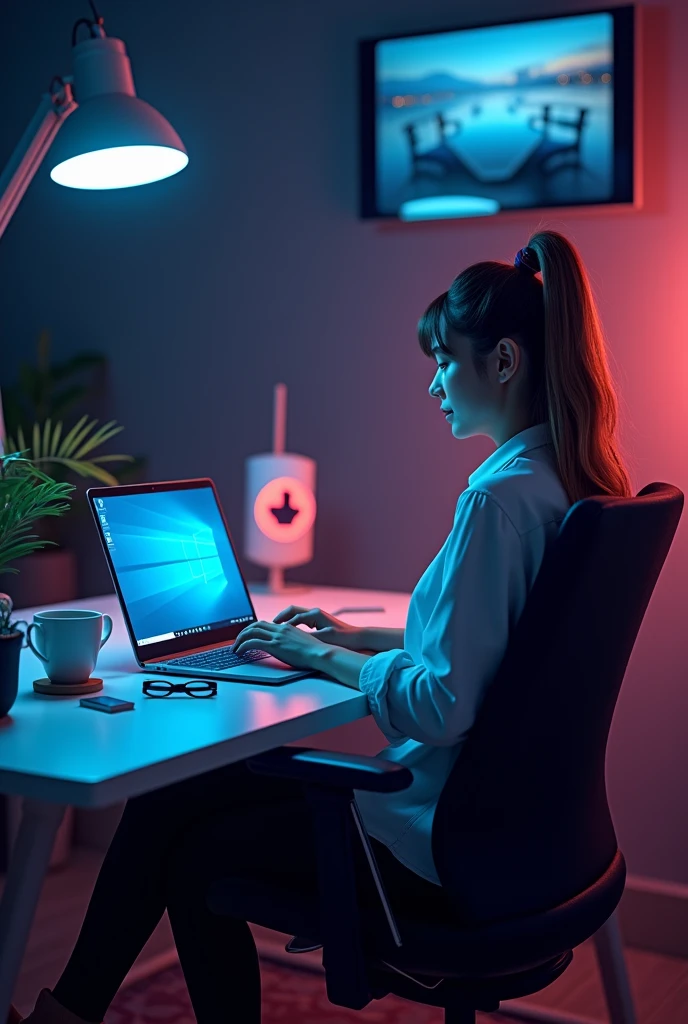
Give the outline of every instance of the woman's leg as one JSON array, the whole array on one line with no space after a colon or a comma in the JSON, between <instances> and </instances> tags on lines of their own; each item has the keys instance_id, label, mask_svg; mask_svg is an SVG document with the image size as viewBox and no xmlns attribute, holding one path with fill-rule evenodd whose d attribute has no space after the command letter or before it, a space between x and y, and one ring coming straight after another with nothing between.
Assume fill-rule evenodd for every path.
<instances>
[{"instance_id":1,"label":"woman's leg","mask_svg":"<svg viewBox=\"0 0 688 1024\"><path fill-rule=\"evenodd\" d=\"M167 902L167 860L179 837L197 823L225 809L229 821L233 811L293 798L301 789L287 780L268 779L251 773L242 761L129 800L102 865L74 951L52 994L59 1002L86 1021L102 1022L106 1011L125 977L161 918ZM234 930L227 922L227 932Z\"/></svg>"},{"instance_id":2,"label":"woman's leg","mask_svg":"<svg viewBox=\"0 0 688 1024\"><path fill-rule=\"evenodd\" d=\"M314 896L317 884L314 836L309 806L299 791L291 797L269 805L246 807L206 818L180 837L167 862L167 908L182 969L198 1024L221 1024L225 1021L244 1024L259 1024L261 1005L259 962L251 930L244 920L213 914L208 908L206 897L211 881L234 876L244 879L273 880Z\"/></svg>"},{"instance_id":3,"label":"woman's leg","mask_svg":"<svg viewBox=\"0 0 688 1024\"><path fill-rule=\"evenodd\" d=\"M166 904L184 977L198 1024L260 1024L261 998L259 964L252 932L244 920L211 913L206 899L214 880L235 878L273 884L298 893L302 902L317 902L317 862L312 810L301 792L297 791L275 804L245 806L206 817L178 837L167 861ZM372 842L386 890L395 913L416 906L421 916L440 901L443 909L445 902L441 888L429 883L397 861L385 846L373 838ZM374 908L380 917L380 901L359 836L352 832L352 852L358 877L360 906Z\"/></svg>"}]
</instances>

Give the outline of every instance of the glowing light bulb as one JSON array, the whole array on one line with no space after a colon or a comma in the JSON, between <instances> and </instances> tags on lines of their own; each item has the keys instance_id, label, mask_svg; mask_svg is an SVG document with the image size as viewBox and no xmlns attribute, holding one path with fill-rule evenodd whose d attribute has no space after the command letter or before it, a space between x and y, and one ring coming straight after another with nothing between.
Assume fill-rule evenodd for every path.
<instances>
[{"instance_id":1,"label":"glowing light bulb","mask_svg":"<svg viewBox=\"0 0 688 1024\"><path fill-rule=\"evenodd\" d=\"M174 148L160 145L132 145L101 149L74 156L58 164L52 169L50 176L56 183L69 187L83 189L112 189L130 187L148 183L168 177L182 170L188 163L188 157L186 153Z\"/></svg>"}]
</instances>

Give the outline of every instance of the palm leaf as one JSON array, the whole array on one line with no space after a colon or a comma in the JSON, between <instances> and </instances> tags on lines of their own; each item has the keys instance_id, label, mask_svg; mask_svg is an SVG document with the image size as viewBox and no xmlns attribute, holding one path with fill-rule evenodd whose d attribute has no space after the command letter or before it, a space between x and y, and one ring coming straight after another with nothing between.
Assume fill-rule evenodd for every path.
<instances>
[{"instance_id":1,"label":"palm leaf","mask_svg":"<svg viewBox=\"0 0 688 1024\"><path fill-rule=\"evenodd\" d=\"M51 419L47 418L43 425L43 433L41 445L41 450L43 455L47 454L50 449L50 445L52 426Z\"/></svg>"},{"instance_id":2,"label":"palm leaf","mask_svg":"<svg viewBox=\"0 0 688 1024\"><path fill-rule=\"evenodd\" d=\"M59 484L55 481L40 468L29 460L22 458L23 453L15 453L13 456L3 457L3 461L6 459L17 459L16 467L21 469L22 473L33 477L42 482L54 484L61 487L70 485ZM24 478L21 476L5 476L0 487L6 490L18 486L18 482Z\"/></svg>"},{"instance_id":3,"label":"palm leaf","mask_svg":"<svg viewBox=\"0 0 688 1024\"><path fill-rule=\"evenodd\" d=\"M63 427L62 421L58 421L55 426L52 435L49 448L46 448L47 455L53 455L56 453L59 443Z\"/></svg>"},{"instance_id":4,"label":"palm leaf","mask_svg":"<svg viewBox=\"0 0 688 1024\"><path fill-rule=\"evenodd\" d=\"M122 431L123 427L119 425L113 420L103 425L97 430L93 434L89 439L85 440L77 450L72 453L72 458L79 459L99 445L103 444Z\"/></svg>"},{"instance_id":5,"label":"palm leaf","mask_svg":"<svg viewBox=\"0 0 688 1024\"><path fill-rule=\"evenodd\" d=\"M117 478L102 467L102 463L137 463L135 457L123 454L90 454L122 432L122 426L111 420L99 426L97 421L84 414L63 438L63 421L54 422L49 417L43 424L35 423L32 429L31 461L36 471L42 466L56 465L83 478L91 477L105 484L112 486L118 483ZM24 431L19 426L16 441L9 436L6 440L7 452L26 449ZM51 479L44 474L44 480Z\"/></svg>"},{"instance_id":6,"label":"palm leaf","mask_svg":"<svg viewBox=\"0 0 688 1024\"><path fill-rule=\"evenodd\" d=\"M109 454L105 455L92 457L91 462L96 463L112 462L119 461L133 463L136 461L136 457L130 455L120 454Z\"/></svg>"},{"instance_id":7,"label":"palm leaf","mask_svg":"<svg viewBox=\"0 0 688 1024\"><path fill-rule=\"evenodd\" d=\"M30 460L25 458L26 450L4 453L0 458L0 474L3 478L3 484L7 486L10 482L14 482L16 478L14 477L8 479L6 475L8 470L15 469L26 466L27 467L31 465Z\"/></svg>"},{"instance_id":8,"label":"palm leaf","mask_svg":"<svg viewBox=\"0 0 688 1024\"><path fill-rule=\"evenodd\" d=\"M69 509L70 496L75 487L71 484L56 482L23 458L10 456L8 472L17 475L5 476L0 480L0 572L13 571L9 563L27 554L44 547L47 542L31 532L34 521L45 516L60 516ZM3 458L3 468L7 462Z\"/></svg>"},{"instance_id":9,"label":"palm leaf","mask_svg":"<svg viewBox=\"0 0 688 1024\"><path fill-rule=\"evenodd\" d=\"M48 546L57 546L53 541L37 539L36 540L10 547L0 553L0 573L7 573L18 574L19 569L8 563L13 562L26 555L31 554Z\"/></svg>"},{"instance_id":10,"label":"palm leaf","mask_svg":"<svg viewBox=\"0 0 688 1024\"><path fill-rule=\"evenodd\" d=\"M49 460L62 465L76 473L83 478L87 478L91 477L98 480L107 485L112 486L117 485L118 481L113 475L94 463L90 461L59 458Z\"/></svg>"},{"instance_id":11,"label":"palm leaf","mask_svg":"<svg viewBox=\"0 0 688 1024\"><path fill-rule=\"evenodd\" d=\"M88 416L83 416L75 424L67 435L62 438L62 442L57 449L57 455L62 456L70 457L76 448L75 440L79 435L83 429L85 423L88 423Z\"/></svg>"}]
</instances>

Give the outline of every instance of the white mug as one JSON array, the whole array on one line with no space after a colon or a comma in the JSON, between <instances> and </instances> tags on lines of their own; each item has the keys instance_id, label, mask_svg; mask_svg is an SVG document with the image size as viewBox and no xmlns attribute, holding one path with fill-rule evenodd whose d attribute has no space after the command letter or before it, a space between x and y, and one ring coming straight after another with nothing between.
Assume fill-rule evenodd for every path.
<instances>
[{"instance_id":1,"label":"white mug","mask_svg":"<svg viewBox=\"0 0 688 1024\"><path fill-rule=\"evenodd\" d=\"M47 677L55 684L72 684L86 682L95 668L99 651L112 634L112 620L109 615L90 610L75 609L71 610L51 610L35 613L34 620L27 629L27 642L31 649L44 664Z\"/></svg>"}]
</instances>

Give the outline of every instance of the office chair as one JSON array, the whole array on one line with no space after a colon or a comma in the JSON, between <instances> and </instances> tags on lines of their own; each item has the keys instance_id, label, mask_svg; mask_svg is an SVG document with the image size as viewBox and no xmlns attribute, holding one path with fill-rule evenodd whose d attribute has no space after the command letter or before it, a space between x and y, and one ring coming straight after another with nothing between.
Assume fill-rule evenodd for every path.
<instances>
[{"instance_id":1,"label":"office chair","mask_svg":"<svg viewBox=\"0 0 688 1024\"><path fill-rule=\"evenodd\" d=\"M611 1022L634 1024L635 1018L615 913L624 888L625 863L617 843L605 792L605 748L616 700L636 636L680 518L684 494L670 485L654 482L633 498L591 497L571 506L536 578L505 655L440 796L432 831L433 857L442 885L422 916L407 914L403 905L383 906L384 886L372 892L377 898L364 903L351 845L366 840L351 790L391 791L406 788L413 778L408 768L375 758L285 746L248 760L251 770L300 780L313 809L319 877L311 899L281 884L238 878L217 879L207 891L210 910L321 942L328 998L335 1004L357 1009L389 993L445 1009L445 1024L474 1024L477 1010L563 1024L575 1018L512 1001L547 987L567 969L575 947L594 935Z\"/></svg>"}]
</instances>

